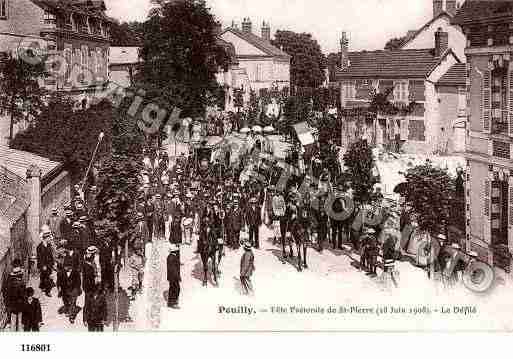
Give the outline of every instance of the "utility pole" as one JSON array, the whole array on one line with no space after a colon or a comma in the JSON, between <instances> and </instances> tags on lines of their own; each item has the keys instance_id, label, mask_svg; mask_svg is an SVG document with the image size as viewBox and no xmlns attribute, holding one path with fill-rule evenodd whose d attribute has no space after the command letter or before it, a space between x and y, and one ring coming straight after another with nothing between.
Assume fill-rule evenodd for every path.
<instances>
[{"instance_id":1,"label":"utility pole","mask_svg":"<svg viewBox=\"0 0 513 359\"><path fill-rule=\"evenodd\" d=\"M116 332L119 330L119 276L120 268L119 243L119 238L117 233L114 233L114 244L113 248L114 252L114 259L115 263L114 268L114 312L113 327L113 331Z\"/></svg>"}]
</instances>

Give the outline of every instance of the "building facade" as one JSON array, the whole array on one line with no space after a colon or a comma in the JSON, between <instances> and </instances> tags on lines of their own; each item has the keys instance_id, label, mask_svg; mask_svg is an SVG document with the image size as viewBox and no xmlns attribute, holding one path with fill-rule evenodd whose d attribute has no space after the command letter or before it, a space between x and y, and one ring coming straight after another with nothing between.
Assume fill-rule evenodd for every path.
<instances>
[{"instance_id":1,"label":"building facade","mask_svg":"<svg viewBox=\"0 0 513 359\"><path fill-rule=\"evenodd\" d=\"M134 85L134 79L137 69L137 67L140 62L139 52L140 48L138 47L110 47L109 54L109 81L116 83L118 85L126 88Z\"/></svg>"},{"instance_id":2,"label":"building facade","mask_svg":"<svg viewBox=\"0 0 513 359\"><path fill-rule=\"evenodd\" d=\"M462 62L448 46L449 33L439 29L432 40L432 47L425 49L404 49L389 51L372 51L348 52L349 42L344 32L341 41L341 59L342 67L336 72L336 78L341 87L341 103L345 111L344 122L348 124L347 132L355 132L352 124L360 121L364 123L362 136L378 146L391 145L396 149L411 153L447 153L455 147L462 148L463 144L454 144L454 127L459 109L452 107L452 102L442 99L448 93L458 93L458 87L463 86L464 76L458 84L447 82L439 83L449 71ZM388 99L398 108L405 108L396 114L385 113L367 114L361 119L361 111L352 116L350 109L364 109L369 106L376 93L383 93L390 92Z\"/></svg>"},{"instance_id":3,"label":"building facade","mask_svg":"<svg viewBox=\"0 0 513 359\"><path fill-rule=\"evenodd\" d=\"M481 258L504 272L510 272L511 258L513 251L513 22L513 1L466 1L452 22L462 27L467 36L467 47L465 51L467 58L467 111L468 117L466 137L467 179L466 213L467 219L467 248L478 252Z\"/></svg>"},{"instance_id":4,"label":"building facade","mask_svg":"<svg viewBox=\"0 0 513 359\"><path fill-rule=\"evenodd\" d=\"M40 60L48 63L54 71L51 75L44 80L44 86L51 91L62 91L67 93L77 100L77 106L87 106L97 88L108 81L109 35L109 28L113 20L105 15L106 8L103 0L0 0L0 53L12 53L18 56L28 49L41 56ZM4 135L4 125L0 132Z\"/></svg>"},{"instance_id":5,"label":"building facade","mask_svg":"<svg viewBox=\"0 0 513 359\"><path fill-rule=\"evenodd\" d=\"M235 52L237 66L233 67L231 77L227 80L231 82L233 88L243 88L246 95L245 101L249 101L249 92L252 90L258 94L261 89L266 89L277 88L281 90L285 88L290 88L290 68L291 56L282 51L271 44L271 30L269 24L263 23L260 36L253 33L251 20L247 17L242 24L242 31L235 26L227 28L220 34L220 38L224 41L233 45Z\"/></svg>"}]
</instances>

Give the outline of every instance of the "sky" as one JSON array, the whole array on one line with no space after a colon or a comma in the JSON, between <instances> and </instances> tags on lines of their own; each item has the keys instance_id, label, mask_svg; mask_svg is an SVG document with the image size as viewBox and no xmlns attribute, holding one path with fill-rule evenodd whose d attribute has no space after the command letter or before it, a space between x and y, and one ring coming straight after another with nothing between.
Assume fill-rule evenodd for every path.
<instances>
[{"instance_id":1,"label":"sky","mask_svg":"<svg viewBox=\"0 0 513 359\"><path fill-rule=\"evenodd\" d=\"M339 41L342 30L348 33L350 43L349 48L353 51L382 49L389 38L404 36L408 30L417 30L432 18L432 0L207 0L207 5L211 7L213 14L226 26L230 26L233 19L240 24L244 17L250 17L253 23L253 32L259 35L263 19L270 23L272 35L277 29L311 33L320 44L324 53L339 51ZM105 0L109 15L122 21L136 20L144 21L150 7L150 0Z\"/></svg>"}]
</instances>

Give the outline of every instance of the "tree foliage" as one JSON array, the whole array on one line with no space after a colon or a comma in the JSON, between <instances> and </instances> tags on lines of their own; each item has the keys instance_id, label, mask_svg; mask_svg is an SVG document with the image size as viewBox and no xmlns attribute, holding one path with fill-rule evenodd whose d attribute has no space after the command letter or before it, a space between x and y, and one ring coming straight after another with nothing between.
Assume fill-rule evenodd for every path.
<instances>
[{"instance_id":1,"label":"tree foliage","mask_svg":"<svg viewBox=\"0 0 513 359\"><path fill-rule=\"evenodd\" d=\"M179 107L182 111L182 116L200 116L204 114L206 108L214 98L212 94L216 92L219 86L215 76L219 69L227 69L230 59L226 49L216 40L216 27L218 23L204 3L200 1L185 0L172 2L162 1L157 9L151 12L149 17L143 26L142 48L140 54L143 60L137 75L137 81L150 92L157 94L171 106Z\"/></svg>"},{"instance_id":2,"label":"tree foliage","mask_svg":"<svg viewBox=\"0 0 513 359\"><path fill-rule=\"evenodd\" d=\"M353 190L353 198L360 203L367 203L371 198L374 185L380 180L372 173L375 167L375 163L371 148L365 139L357 142L352 143L343 157L344 163L347 169L347 177L351 183L351 187Z\"/></svg>"},{"instance_id":3,"label":"tree foliage","mask_svg":"<svg viewBox=\"0 0 513 359\"><path fill-rule=\"evenodd\" d=\"M324 83L325 79L326 59L317 41L313 38L311 34L305 33L297 33L289 31L278 30L272 43L275 46L283 49L283 51L292 56L291 63L291 85L302 87L319 87Z\"/></svg>"},{"instance_id":4,"label":"tree foliage","mask_svg":"<svg viewBox=\"0 0 513 359\"><path fill-rule=\"evenodd\" d=\"M136 225L135 200L137 197L139 185L138 175L142 169L142 162L132 157L121 154L114 154L104 161L100 169L98 185L99 192L96 198L98 205L98 220L107 221L116 227L119 240L123 243L126 241L131 242L136 233Z\"/></svg>"},{"instance_id":5,"label":"tree foliage","mask_svg":"<svg viewBox=\"0 0 513 359\"><path fill-rule=\"evenodd\" d=\"M394 38L393 38L387 41L384 48L386 50L398 50L402 47L401 46L407 38L407 36L402 36L404 37Z\"/></svg>"},{"instance_id":6,"label":"tree foliage","mask_svg":"<svg viewBox=\"0 0 513 359\"><path fill-rule=\"evenodd\" d=\"M401 194L405 199L406 205L410 207L417 216L417 222L421 230L426 231L433 235L441 233L446 233L446 227L449 222L450 218L452 202L455 197L455 187L454 182L449 175L447 170L434 167L429 163L409 169L406 175L405 185L401 189Z\"/></svg>"},{"instance_id":7,"label":"tree foliage","mask_svg":"<svg viewBox=\"0 0 513 359\"><path fill-rule=\"evenodd\" d=\"M135 21L130 22L114 23L111 24L110 30L111 46L120 46L124 47L135 46L141 46L142 42L143 32L143 24L139 22Z\"/></svg>"},{"instance_id":8,"label":"tree foliage","mask_svg":"<svg viewBox=\"0 0 513 359\"><path fill-rule=\"evenodd\" d=\"M12 140L13 136L14 124L23 120L29 120L38 114L44 105L44 99L46 92L39 84L46 76L44 64L40 61L28 61L10 55L0 61L0 110L9 115L10 124L9 139Z\"/></svg>"},{"instance_id":9,"label":"tree foliage","mask_svg":"<svg viewBox=\"0 0 513 359\"><path fill-rule=\"evenodd\" d=\"M112 120L114 112L110 103L106 101L85 110L74 110L74 101L65 96L55 93L49 98L48 103L34 119L28 129L16 135L11 144L11 148L32 152L58 162L62 162L70 173L74 182L81 180L86 170L96 145L100 132L105 134L101 145L98 150L98 157L103 157L110 153L112 140Z\"/></svg>"}]
</instances>

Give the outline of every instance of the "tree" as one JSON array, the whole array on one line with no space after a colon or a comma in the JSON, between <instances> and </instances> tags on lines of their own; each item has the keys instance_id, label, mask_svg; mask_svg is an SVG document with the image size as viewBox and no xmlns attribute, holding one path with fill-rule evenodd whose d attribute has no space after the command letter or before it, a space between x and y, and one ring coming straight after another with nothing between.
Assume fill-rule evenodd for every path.
<instances>
[{"instance_id":1,"label":"tree","mask_svg":"<svg viewBox=\"0 0 513 359\"><path fill-rule=\"evenodd\" d=\"M357 142L352 143L343 158L347 171L353 193L353 198L360 203L368 203L371 198L374 185L379 182L378 178L372 173L375 167L375 163L371 148L365 140L362 140Z\"/></svg>"},{"instance_id":2,"label":"tree","mask_svg":"<svg viewBox=\"0 0 513 359\"><path fill-rule=\"evenodd\" d=\"M398 50L400 49L402 44L404 43L407 38L407 36L402 36L404 37L394 38L393 38L387 41L384 48L386 50Z\"/></svg>"},{"instance_id":3,"label":"tree","mask_svg":"<svg viewBox=\"0 0 513 359\"><path fill-rule=\"evenodd\" d=\"M320 46L317 41L313 38L311 34L305 33L297 33L289 31L278 30L272 43L275 46L283 49L283 51L292 56L291 63L291 85L299 87L319 87L325 82L325 70L327 66L325 56L322 52Z\"/></svg>"},{"instance_id":4,"label":"tree","mask_svg":"<svg viewBox=\"0 0 513 359\"><path fill-rule=\"evenodd\" d=\"M0 109L10 115L9 140L13 140L14 130L14 124L24 120L28 121L39 113L44 103L44 99L46 92L39 84L39 81L46 77L45 67L42 61L26 61L26 59L10 56L0 61Z\"/></svg>"},{"instance_id":5,"label":"tree","mask_svg":"<svg viewBox=\"0 0 513 359\"><path fill-rule=\"evenodd\" d=\"M110 30L111 46L141 46L142 42L143 30L143 24L139 22L135 21L127 22L118 23L116 22L111 24Z\"/></svg>"},{"instance_id":6,"label":"tree","mask_svg":"<svg viewBox=\"0 0 513 359\"><path fill-rule=\"evenodd\" d=\"M176 106L182 110L182 116L202 116L207 106L216 104L211 103L219 86L216 80L216 74L220 69L227 70L230 58L225 48L217 41L216 30L218 23L203 1L184 0L171 2L159 1L160 6L150 13L149 18L143 25L142 47L140 53L142 60L136 78L147 91L147 96L151 98L157 96L171 106Z\"/></svg>"},{"instance_id":7,"label":"tree","mask_svg":"<svg viewBox=\"0 0 513 359\"><path fill-rule=\"evenodd\" d=\"M72 176L72 182L76 183L81 180L84 175L95 148L100 133L104 132L104 138L98 152L98 157L103 157L110 153L112 137L112 119L114 115L111 103L104 101L88 109L76 111L74 109L75 102L68 97L55 93L49 98L48 103L34 119L28 129L16 135L11 144L11 148L32 152L56 161L63 163Z\"/></svg>"},{"instance_id":8,"label":"tree","mask_svg":"<svg viewBox=\"0 0 513 359\"><path fill-rule=\"evenodd\" d=\"M405 204L412 209L417 218L417 222L420 230L425 231L435 236L441 233L445 234L450 217L452 203L455 196L455 186L453 181L446 170L434 167L428 162L425 164L409 169L405 176L406 180L400 189L400 193L405 199Z\"/></svg>"},{"instance_id":9,"label":"tree","mask_svg":"<svg viewBox=\"0 0 513 359\"><path fill-rule=\"evenodd\" d=\"M327 62L329 81L331 82L335 82L336 80L336 70L341 67L341 53L339 52L337 53L330 53L327 57Z\"/></svg>"}]
</instances>

